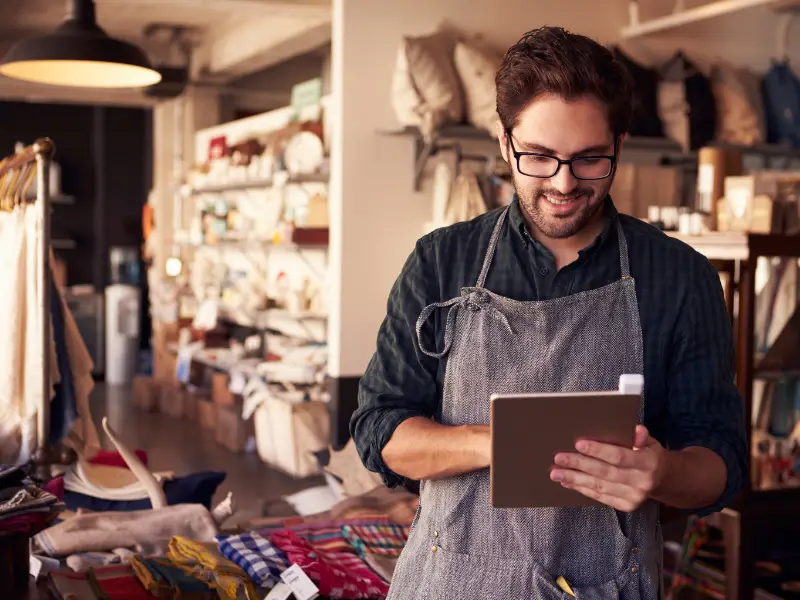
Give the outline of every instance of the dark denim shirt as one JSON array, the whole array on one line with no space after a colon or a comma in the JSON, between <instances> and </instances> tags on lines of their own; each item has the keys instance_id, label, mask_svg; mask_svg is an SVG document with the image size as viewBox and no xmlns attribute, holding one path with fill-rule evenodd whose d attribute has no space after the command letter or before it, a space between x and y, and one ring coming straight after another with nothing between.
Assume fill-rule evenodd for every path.
<instances>
[{"instance_id":1,"label":"dark denim shirt","mask_svg":"<svg viewBox=\"0 0 800 600\"><path fill-rule=\"evenodd\" d=\"M605 226L600 236L579 254L578 260L557 271L553 255L530 235L516 199L503 228L485 287L496 293L520 301L540 301L566 296L607 285L620 278L620 261L616 223L621 222L629 250L632 276L635 280L644 343L645 425L659 442L672 451L697 445L717 452L727 464L727 486L716 505L698 508L700 515L719 510L732 501L744 484L747 469L743 401L734 383L734 356L731 328L718 273L704 256L646 223L618 213L609 197L604 208ZM458 296L462 287L475 285L498 213L494 210L473 220L437 230L419 240L390 292L386 317L378 334L377 350L360 381L359 406L351 420L351 434L367 468L381 474L390 488L404 481L383 462L381 452L402 420L415 416L438 417L441 402L446 362L422 354L415 333L416 320L426 305ZM423 341L426 348L443 348L445 311L436 311L423 329Z\"/></svg>"}]
</instances>

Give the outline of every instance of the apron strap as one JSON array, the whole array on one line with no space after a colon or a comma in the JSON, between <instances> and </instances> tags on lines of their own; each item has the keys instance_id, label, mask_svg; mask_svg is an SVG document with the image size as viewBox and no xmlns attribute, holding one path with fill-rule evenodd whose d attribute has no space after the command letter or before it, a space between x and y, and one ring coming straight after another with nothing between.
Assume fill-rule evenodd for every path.
<instances>
[{"instance_id":1,"label":"apron strap","mask_svg":"<svg viewBox=\"0 0 800 600\"><path fill-rule=\"evenodd\" d=\"M627 242L622 227L621 223L618 219L617 225L618 239L620 260L621 276L622 279L631 278L630 271L628 249Z\"/></svg>"},{"instance_id":2,"label":"apron strap","mask_svg":"<svg viewBox=\"0 0 800 600\"><path fill-rule=\"evenodd\" d=\"M433 303L425 307L418 317L415 328L419 347L424 354L430 357L439 359L445 356L449 352L452 342L456 312L460 302L463 302L460 296L447 301ZM437 353L424 347L421 332L425 323L435 310L449 307L446 321L444 343L444 347L442 351Z\"/></svg>"},{"instance_id":3,"label":"apron strap","mask_svg":"<svg viewBox=\"0 0 800 600\"><path fill-rule=\"evenodd\" d=\"M482 267L476 286L478 288L483 288L488 274L503 225L509 209L508 207L501 212L493 230L489 245L485 255L484 261Z\"/></svg>"}]
</instances>

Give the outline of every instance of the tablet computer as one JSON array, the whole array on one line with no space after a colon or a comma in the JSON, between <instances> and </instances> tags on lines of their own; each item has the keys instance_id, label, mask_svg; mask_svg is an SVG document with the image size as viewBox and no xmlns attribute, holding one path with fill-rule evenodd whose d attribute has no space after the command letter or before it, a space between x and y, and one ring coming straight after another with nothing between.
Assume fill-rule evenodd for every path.
<instances>
[{"instance_id":1,"label":"tablet computer","mask_svg":"<svg viewBox=\"0 0 800 600\"><path fill-rule=\"evenodd\" d=\"M490 399L490 424L492 452L490 470L491 502L497 508L570 507L600 506L598 502L550 480L550 472L558 452L575 452L575 443L580 439L589 439L632 448L642 399L640 393L610 392L494 394Z\"/></svg>"}]
</instances>

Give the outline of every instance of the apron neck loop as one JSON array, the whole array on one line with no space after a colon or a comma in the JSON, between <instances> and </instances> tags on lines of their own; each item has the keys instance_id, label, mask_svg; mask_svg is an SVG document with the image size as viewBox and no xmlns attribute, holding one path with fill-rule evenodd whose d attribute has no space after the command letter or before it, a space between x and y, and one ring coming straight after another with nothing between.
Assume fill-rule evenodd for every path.
<instances>
[{"instance_id":1,"label":"apron neck loop","mask_svg":"<svg viewBox=\"0 0 800 600\"><path fill-rule=\"evenodd\" d=\"M620 220L617 217L617 227L619 250L620 260L621 278L626 279L631 278L630 271L628 249L626 240Z\"/></svg>"},{"instance_id":2,"label":"apron neck loop","mask_svg":"<svg viewBox=\"0 0 800 600\"><path fill-rule=\"evenodd\" d=\"M503 225L508 213L509 209L508 207L501 212L493 230L490 240L489 246L486 252L482 267L476 286L478 288L483 288L485 284L495 251Z\"/></svg>"},{"instance_id":3,"label":"apron neck loop","mask_svg":"<svg viewBox=\"0 0 800 600\"><path fill-rule=\"evenodd\" d=\"M501 213L494 227L490 240L489 246L486 252L482 268L476 286L478 288L484 288L485 284L502 228L508 213L509 208L505 208ZM624 279L631 278L627 243L620 220L617 217L617 229L620 260L621 278Z\"/></svg>"}]
</instances>

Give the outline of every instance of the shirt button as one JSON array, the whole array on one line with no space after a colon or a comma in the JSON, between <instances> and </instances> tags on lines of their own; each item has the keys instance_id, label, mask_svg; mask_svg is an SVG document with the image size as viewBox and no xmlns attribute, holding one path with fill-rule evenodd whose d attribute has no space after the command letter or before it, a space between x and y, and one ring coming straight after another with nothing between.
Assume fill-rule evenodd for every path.
<instances>
[{"instance_id":1,"label":"shirt button","mask_svg":"<svg viewBox=\"0 0 800 600\"><path fill-rule=\"evenodd\" d=\"M434 537L438 537L439 536L439 532L438 531L434 531L433 534Z\"/></svg>"},{"instance_id":2,"label":"shirt button","mask_svg":"<svg viewBox=\"0 0 800 600\"><path fill-rule=\"evenodd\" d=\"M633 549L632 547L632 552L635 553L636 553L640 552L640 548L636 547L634 547Z\"/></svg>"},{"instance_id":3,"label":"shirt button","mask_svg":"<svg viewBox=\"0 0 800 600\"><path fill-rule=\"evenodd\" d=\"M635 574L638 572L638 568L634 567L631 570L632 573Z\"/></svg>"},{"instance_id":4,"label":"shirt button","mask_svg":"<svg viewBox=\"0 0 800 600\"><path fill-rule=\"evenodd\" d=\"M436 553L438 549L437 546L433 546L432 548L432 552Z\"/></svg>"},{"instance_id":5,"label":"shirt button","mask_svg":"<svg viewBox=\"0 0 800 600\"><path fill-rule=\"evenodd\" d=\"M540 274L543 276L547 276L549 273L549 269L545 268L541 268L540 270Z\"/></svg>"}]
</instances>

